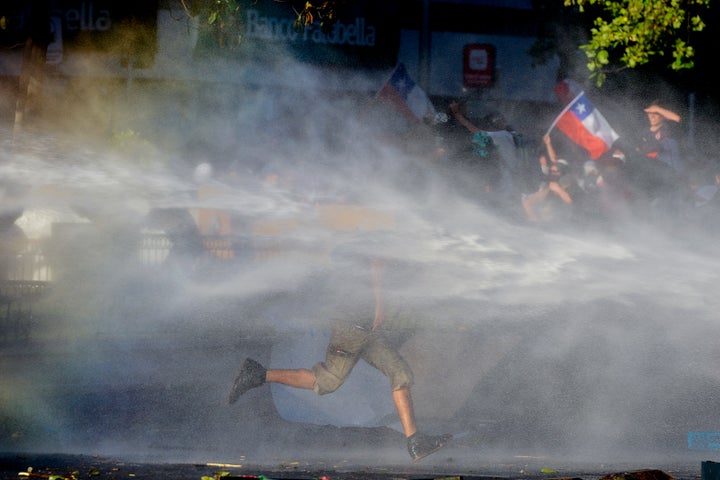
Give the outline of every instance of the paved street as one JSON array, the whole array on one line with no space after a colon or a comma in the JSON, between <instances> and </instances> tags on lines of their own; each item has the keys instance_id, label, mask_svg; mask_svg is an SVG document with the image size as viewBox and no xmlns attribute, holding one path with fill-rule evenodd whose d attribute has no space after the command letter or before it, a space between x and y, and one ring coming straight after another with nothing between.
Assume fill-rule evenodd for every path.
<instances>
[{"instance_id":1,"label":"paved street","mask_svg":"<svg viewBox=\"0 0 720 480\"><path fill-rule=\"evenodd\" d=\"M168 478L197 480L223 471L233 475L263 475L269 478L398 478L425 479L460 475L464 478L546 478L567 477L594 480L608 473L642 469L659 469L679 479L699 478L701 461L717 459L718 452L689 450L684 442L687 432L674 432L675 442L662 438L636 437L649 443L628 448L628 436L622 437L622 448L614 450L590 435L571 445L567 438L554 438L538 424L530 424L524 433L510 417L484 423L463 410L468 426L448 447L415 464L409 460L402 434L389 427L341 427L288 422L279 416L267 385L247 393L235 406L225 404L226 391L242 356L249 353L266 362L272 339L232 337L231 332L218 329L210 336L189 335L192 329L179 329L165 337L98 338L84 346L46 343L44 353L30 349L4 348L3 363L14 367L3 378L4 391L15 387L14 418L3 419L2 478L14 478L31 466L37 474L74 475L78 478ZM44 375L61 370L66 381L58 382ZM458 420L446 420L446 424L457 428ZM42 399L22 395L32 391ZM83 356L80 366L71 360Z\"/></svg>"},{"instance_id":2,"label":"paved street","mask_svg":"<svg viewBox=\"0 0 720 480\"><path fill-rule=\"evenodd\" d=\"M302 460L291 460L273 465L233 464L209 461L204 463L194 462L185 463L145 462L129 460L123 457L109 457L85 455L4 454L0 458L0 477L4 480L17 479L31 467L35 478L47 478L55 476L78 479L118 479L122 478L147 479L170 478L176 480L200 480L204 477L226 476L226 478L309 479L323 478L356 480L365 479L389 480L394 479L437 479L444 478L483 479L522 479L526 480L568 478L580 478L584 480L595 480L607 475L615 474L622 475L631 472L655 471L680 480L691 480L701 478L702 460L672 463L668 461L652 464L637 462L611 464L581 464L544 458L517 456L513 458L490 460L484 459L469 463L456 463L444 454L444 461L439 464L428 465L416 464L377 465L369 461L363 464L339 460L334 462L310 462Z\"/></svg>"}]
</instances>

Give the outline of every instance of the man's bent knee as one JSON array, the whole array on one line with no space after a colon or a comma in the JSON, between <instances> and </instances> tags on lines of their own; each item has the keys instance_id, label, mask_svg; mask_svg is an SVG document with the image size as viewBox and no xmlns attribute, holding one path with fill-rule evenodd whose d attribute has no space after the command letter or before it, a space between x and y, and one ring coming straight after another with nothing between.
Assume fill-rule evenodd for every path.
<instances>
[{"instance_id":1,"label":"man's bent knee","mask_svg":"<svg viewBox=\"0 0 720 480\"><path fill-rule=\"evenodd\" d=\"M344 382L345 378L340 378L328 371L321 362L313 367L313 370L315 374L315 383L313 387L314 392L319 395L323 395L331 393L338 389Z\"/></svg>"},{"instance_id":2,"label":"man's bent knee","mask_svg":"<svg viewBox=\"0 0 720 480\"><path fill-rule=\"evenodd\" d=\"M393 391L404 389L409 389L413 384L413 376L412 371L408 368L403 368L393 373L390 378L391 382L391 387Z\"/></svg>"}]
</instances>

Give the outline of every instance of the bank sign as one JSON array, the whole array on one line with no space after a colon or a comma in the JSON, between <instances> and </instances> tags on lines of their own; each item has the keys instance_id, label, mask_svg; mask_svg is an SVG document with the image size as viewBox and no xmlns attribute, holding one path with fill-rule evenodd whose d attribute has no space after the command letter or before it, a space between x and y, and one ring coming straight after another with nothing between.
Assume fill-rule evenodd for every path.
<instances>
[{"instance_id":1,"label":"bank sign","mask_svg":"<svg viewBox=\"0 0 720 480\"><path fill-rule=\"evenodd\" d=\"M246 10L246 39L253 40L298 43L327 44L342 46L354 46L372 48L376 47L377 35L377 26L373 24L368 24L365 17L358 17L351 19L352 23L347 24L340 21L332 25L327 32L323 32L317 24L312 24L301 30L295 28L293 19L288 17L282 18L270 16L264 16L260 10L251 8Z\"/></svg>"},{"instance_id":2,"label":"bank sign","mask_svg":"<svg viewBox=\"0 0 720 480\"><path fill-rule=\"evenodd\" d=\"M363 1L351 2L339 16L339 20L323 28L316 22L300 29L295 26L296 16L290 3L270 0L248 3L240 11L241 39L234 48L220 48L210 29L200 29L196 53L228 55L271 61L273 56L288 53L302 61L319 64L370 67L375 66L385 68L396 63L400 36L395 7L379 1Z\"/></svg>"},{"instance_id":3,"label":"bank sign","mask_svg":"<svg viewBox=\"0 0 720 480\"><path fill-rule=\"evenodd\" d=\"M320 64L387 68L396 62L400 35L398 7L394 1L387 4L380 0L361 0L349 2L338 15L339 20L323 28L317 23L299 29L295 27L296 9L301 8L304 2L265 0L238 0L237 30L239 42L229 39L221 46L216 35L216 24L211 26L206 19L198 17L198 40L194 49L197 55L231 56L261 60L267 62L279 61L286 52L303 61ZM50 63L60 63L65 56L75 53L100 52L118 55L122 61L130 61L138 67L151 65L157 48L157 28L158 0L51 0L47 9L31 9L27 2L0 2L0 46L7 48L21 48L30 33L44 31L48 36ZM176 11L177 22L190 22L185 11Z\"/></svg>"},{"instance_id":4,"label":"bank sign","mask_svg":"<svg viewBox=\"0 0 720 480\"><path fill-rule=\"evenodd\" d=\"M99 52L116 54L122 57L132 58L134 62L151 62L157 47L157 0L139 0L120 2L109 0L51 0L45 9L36 7L31 9L27 2L13 2L0 6L0 17L5 27L0 29L0 45L7 48L20 48L31 33L38 40L44 36L49 45L50 52L61 50L67 52Z\"/></svg>"}]
</instances>

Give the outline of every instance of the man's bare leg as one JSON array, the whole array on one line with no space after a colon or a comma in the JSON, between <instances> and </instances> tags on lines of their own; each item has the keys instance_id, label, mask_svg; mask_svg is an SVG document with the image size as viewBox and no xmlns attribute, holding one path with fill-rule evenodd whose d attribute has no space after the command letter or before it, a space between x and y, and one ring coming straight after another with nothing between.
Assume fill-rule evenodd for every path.
<instances>
[{"instance_id":1,"label":"man's bare leg","mask_svg":"<svg viewBox=\"0 0 720 480\"><path fill-rule=\"evenodd\" d=\"M268 369L266 372L265 381L267 382L284 384L293 387L305 389L313 389L316 381L315 373L311 370L307 369Z\"/></svg>"},{"instance_id":2,"label":"man's bare leg","mask_svg":"<svg viewBox=\"0 0 720 480\"><path fill-rule=\"evenodd\" d=\"M314 371L307 369L266 369L256 361L250 358L246 358L235 380L228 397L228 401L231 405L242 395L249 390L260 386L268 382L278 383L298 388L307 389L314 389L316 379Z\"/></svg>"},{"instance_id":3,"label":"man's bare leg","mask_svg":"<svg viewBox=\"0 0 720 480\"><path fill-rule=\"evenodd\" d=\"M417 430L412 401L409 388L401 388L392 392L394 402L406 437L412 436Z\"/></svg>"},{"instance_id":4,"label":"man's bare leg","mask_svg":"<svg viewBox=\"0 0 720 480\"><path fill-rule=\"evenodd\" d=\"M415 461L419 460L443 447L451 439L452 435L427 435L417 431L412 400L409 388L403 388L393 391L393 399L400 418L401 424L406 435L408 443L408 450L411 456Z\"/></svg>"},{"instance_id":5,"label":"man's bare leg","mask_svg":"<svg viewBox=\"0 0 720 480\"><path fill-rule=\"evenodd\" d=\"M248 358L244 362L238 375L235 380L228 398L230 404L234 403L238 398L248 390L259 386L265 383L278 383L297 388L308 389L314 389L316 379L314 371L307 369L266 369L256 361ZM415 421L414 410L409 388L402 388L392 392L393 399L404 431L407 439L408 450L414 461L419 460L443 447L451 439L452 435L429 435L418 432Z\"/></svg>"}]
</instances>

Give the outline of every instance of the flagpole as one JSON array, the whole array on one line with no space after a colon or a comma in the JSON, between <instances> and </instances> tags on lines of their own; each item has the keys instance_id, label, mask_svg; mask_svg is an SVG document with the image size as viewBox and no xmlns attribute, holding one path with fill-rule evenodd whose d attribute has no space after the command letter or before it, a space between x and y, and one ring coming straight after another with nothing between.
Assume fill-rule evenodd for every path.
<instances>
[{"instance_id":1,"label":"flagpole","mask_svg":"<svg viewBox=\"0 0 720 480\"><path fill-rule=\"evenodd\" d=\"M549 135L552 130L556 125L559 120L574 104L583 94L584 96L584 91L581 91L575 98L564 107L564 109L560 112L552 123L548 130L547 129L546 135Z\"/></svg>"}]
</instances>

